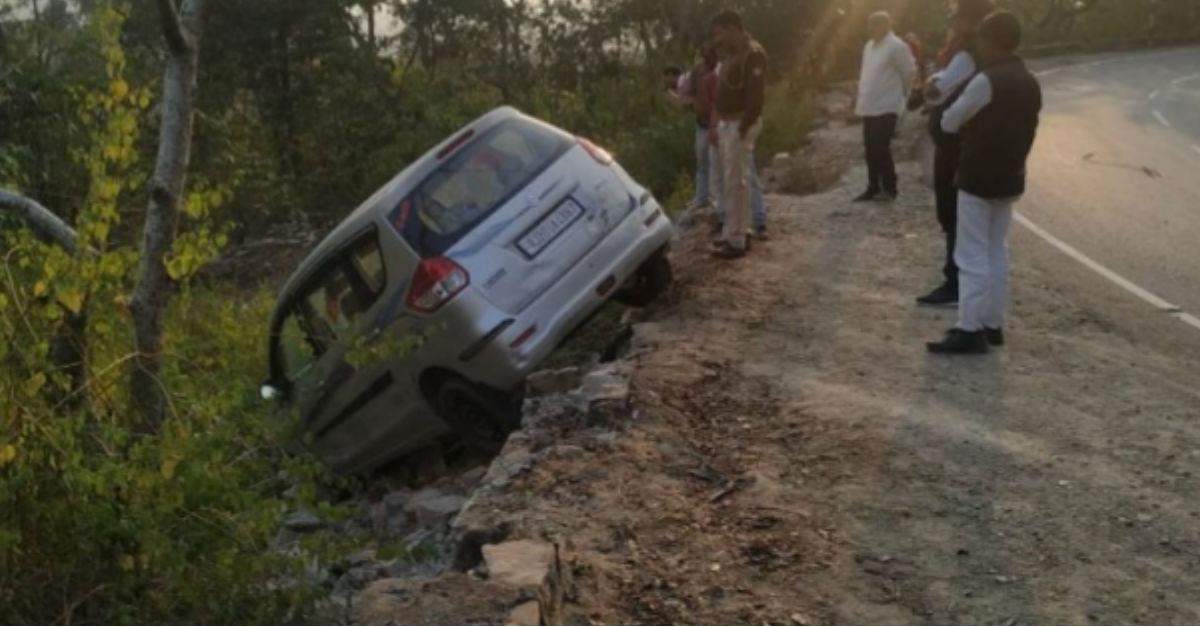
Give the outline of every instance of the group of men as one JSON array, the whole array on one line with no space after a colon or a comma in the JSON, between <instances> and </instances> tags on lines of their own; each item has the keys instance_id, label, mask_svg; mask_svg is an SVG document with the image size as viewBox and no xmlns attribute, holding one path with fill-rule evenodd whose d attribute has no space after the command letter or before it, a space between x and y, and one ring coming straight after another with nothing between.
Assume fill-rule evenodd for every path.
<instances>
[{"instance_id":1,"label":"group of men","mask_svg":"<svg viewBox=\"0 0 1200 627\"><path fill-rule=\"evenodd\" d=\"M921 47L911 35L904 41L893 33L891 17L885 12L874 13L868 20L869 39L864 48L855 112L862 120L868 178L866 190L854 200L858 202L894 201L900 191L891 145L900 117L907 110L924 109L935 148L934 175L936 214L945 236L944 282L916 300L922 306L958 306L958 321L941 340L926 344L929 351L938 354L982 354L1005 343L1004 327L1008 300L1009 270L1008 236L1014 203L1025 192L1026 162L1036 135L1042 103L1041 87L1017 54L1023 32L1015 15L995 8L993 0L951 0L954 10L946 43L927 78ZM766 212L754 162L754 144L762 127L767 57L761 46L749 36L738 13L727 11L714 18L702 62L688 74L672 73L669 89L678 102L692 106L696 113L697 190L694 205L715 201L720 224L713 252L718 257L732 260L747 254L749 218L753 212L755 236L766 237Z\"/></svg>"},{"instance_id":2,"label":"group of men","mask_svg":"<svg viewBox=\"0 0 1200 627\"><path fill-rule=\"evenodd\" d=\"M667 91L675 103L693 109L696 117L695 145L697 168L694 207L712 207L718 219L714 232L713 256L729 260L740 258L749 250L752 239L765 239L767 235L766 208L754 158L755 143L762 130L762 117L765 95L767 56L761 45L747 33L741 15L734 11L726 11L716 15L711 24L709 41L702 48L700 62L688 73L671 67L666 71Z\"/></svg>"},{"instance_id":3,"label":"group of men","mask_svg":"<svg viewBox=\"0 0 1200 627\"><path fill-rule=\"evenodd\" d=\"M1012 13L996 10L992 0L957 0L948 38L936 61L936 71L927 79L920 79L911 47L892 33L890 16L878 12L869 18L870 41L865 45L856 110L863 120L868 176L867 190L855 199L861 202L895 198L899 189L890 147L898 119L905 109L923 108L928 115L930 134L935 147L934 176L936 214L945 236L944 282L916 300L922 306L958 306L958 321L941 340L926 344L930 352L941 354L982 354L1005 343L1004 326L1008 301L1009 267L1008 237L1014 202L1025 192L1026 162L1036 135L1042 103L1041 87L1016 53L1021 41L1021 25Z\"/></svg>"}]
</instances>

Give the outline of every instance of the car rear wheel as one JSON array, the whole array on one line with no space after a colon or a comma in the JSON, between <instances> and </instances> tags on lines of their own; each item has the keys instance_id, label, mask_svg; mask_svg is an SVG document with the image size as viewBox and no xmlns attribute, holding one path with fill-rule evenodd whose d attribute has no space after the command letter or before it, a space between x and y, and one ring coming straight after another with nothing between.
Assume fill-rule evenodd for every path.
<instances>
[{"instance_id":1,"label":"car rear wheel","mask_svg":"<svg viewBox=\"0 0 1200 627\"><path fill-rule=\"evenodd\" d=\"M628 285L621 289L615 296L616 301L631 307L646 307L659 298L670 286L673 281L673 274L671 265L665 254L661 252L654 255L641 266Z\"/></svg>"},{"instance_id":2,"label":"car rear wheel","mask_svg":"<svg viewBox=\"0 0 1200 627\"><path fill-rule=\"evenodd\" d=\"M437 407L441 416L461 438L466 445L481 452L494 455L501 450L509 434L520 425L519 405L503 395L480 387L457 378L452 378L442 383L437 392Z\"/></svg>"}]
</instances>

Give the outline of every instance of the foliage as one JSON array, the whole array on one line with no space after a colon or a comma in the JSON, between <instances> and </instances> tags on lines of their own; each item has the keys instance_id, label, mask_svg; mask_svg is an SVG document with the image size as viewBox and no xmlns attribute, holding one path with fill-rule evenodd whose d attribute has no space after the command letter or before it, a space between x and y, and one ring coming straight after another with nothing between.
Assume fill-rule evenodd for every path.
<instances>
[{"instance_id":1,"label":"foliage","mask_svg":"<svg viewBox=\"0 0 1200 627\"><path fill-rule=\"evenodd\" d=\"M68 151L87 177L75 223L81 246L78 256L37 241L27 231L0 232L0 365L0 585L0 620L7 622L276 622L306 611L314 596L303 582L299 563L268 550L281 510L281 482L322 481L323 467L304 456L287 455L278 447L284 422L266 415L254 396L265 330L243 324L246 319L265 319L272 304L268 294L236 295L196 291L185 282L168 325L169 332L189 340L177 343L162 381L175 403L171 419L153 436L135 431L123 388L122 365L129 360L129 320L125 305L137 251L111 238L122 222L121 206L143 183L137 139L151 99L148 89L131 84L120 39L125 15L113 5L97 8L83 30L103 56L105 82L94 89L71 88L80 145ZM169 260L176 279L183 281L214 256L222 244L221 228L207 219L228 193L219 186L202 187L189 198L187 212L193 225ZM61 332L66 316L86 314L84 369L89 375L82 389L53 361L51 339Z\"/></svg>"}]
</instances>

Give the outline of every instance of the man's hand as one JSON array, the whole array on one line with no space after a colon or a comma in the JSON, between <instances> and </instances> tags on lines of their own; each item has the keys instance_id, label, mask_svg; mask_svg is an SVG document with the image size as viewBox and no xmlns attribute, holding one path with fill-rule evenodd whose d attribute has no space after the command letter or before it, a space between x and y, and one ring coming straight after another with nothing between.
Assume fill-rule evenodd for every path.
<instances>
[{"instance_id":1,"label":"man's hand","mask_svg":"<svg viewBox=\"0 0 1200 627\"><path fill-rule=\"evenodd\" d=\"M927 101L935 101L941 98L941 93L936 84L936 81L931 77L927 82L924 88L924 95Z\"/></svg>"}]
</instances>

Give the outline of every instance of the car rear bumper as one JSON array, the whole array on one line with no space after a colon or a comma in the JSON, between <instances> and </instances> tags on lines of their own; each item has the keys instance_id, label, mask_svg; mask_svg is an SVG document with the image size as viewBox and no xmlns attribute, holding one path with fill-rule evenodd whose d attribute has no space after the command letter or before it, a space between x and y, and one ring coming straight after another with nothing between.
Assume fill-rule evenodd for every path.
<instances>
[{"instance_id":1,"label":"car rear bumper","mask_svg":"<svg viewBox=\"0 0 1200 627\"><path fill-rule=\"evenodd\" d=\"M484 317L490 320L478 328L477 338L492 336L486 345L466 344L464 349L475 353L469 360L460 364L458 370L475 381L503 390L514 389L575 329L611 297L619 287L632 277L643 263L667 244L673 236L674 227L657 201L651 197L618 225L591 251L517 316L501 316L495 311ZM526 335L517 348L512 345Z\"/></svg>"}]
</instances>

